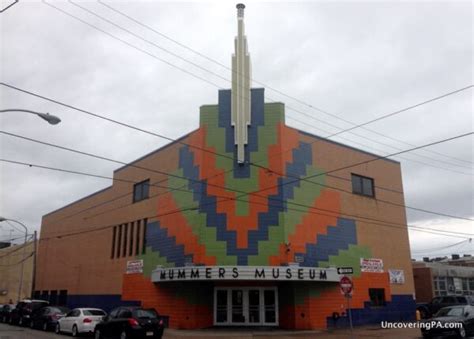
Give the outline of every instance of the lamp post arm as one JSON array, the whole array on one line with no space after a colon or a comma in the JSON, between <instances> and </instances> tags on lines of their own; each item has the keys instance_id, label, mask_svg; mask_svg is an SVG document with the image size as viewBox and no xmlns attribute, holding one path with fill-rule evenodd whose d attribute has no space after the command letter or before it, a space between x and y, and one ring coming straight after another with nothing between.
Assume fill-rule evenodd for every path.
<instances>
[{"instance_id":1,"label":"lamp post arm","mask_svg":"<svg viewBox=\"0 0 474 339\"><path fill-rule=\"evenodd\" d=\"M60 118L54 115L47 113L36 112L31 110L23 109L19 109L13 108L11 109L6 109L0 110L0 113L13 112L22 112L32 114L37 116L43 119L49 123L50 124L55 125L62 121L61 120Z\"/></svg>"}]
</instances>

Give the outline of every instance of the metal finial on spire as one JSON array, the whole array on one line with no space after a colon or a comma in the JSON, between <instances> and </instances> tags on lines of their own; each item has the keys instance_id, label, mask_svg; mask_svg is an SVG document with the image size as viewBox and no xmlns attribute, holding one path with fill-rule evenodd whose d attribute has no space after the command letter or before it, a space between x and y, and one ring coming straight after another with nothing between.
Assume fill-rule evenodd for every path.
<instances>
[{"instance_id":1,"label":"metal finial on spire","mask_svg":"<svg viewBox=\"0 0 474 339\"><path fill-rule=\"evenodd\" d=\"M240 3L236 5L237 11L237 16L238 18L242 18L244 17L244 13L245 5L241 3Z\"/></svg>"}]
</instances>

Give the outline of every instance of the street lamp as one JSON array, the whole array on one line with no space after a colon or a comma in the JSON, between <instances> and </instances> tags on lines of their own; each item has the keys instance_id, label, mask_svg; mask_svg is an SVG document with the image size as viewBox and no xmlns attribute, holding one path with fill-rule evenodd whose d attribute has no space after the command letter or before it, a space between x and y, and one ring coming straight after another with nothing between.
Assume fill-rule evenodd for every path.
<instances>
[{"instance_id":1,"label":"street lamp","mask_svg":"<svg viewBox=\"0 0 474 339\"><path fill-rule=\"evenodd\" d=\"M33 114L38 116L48 122L49 124L54 125L58 124L62 120L60 118L54 115L47 113L36 112L34 111L23 109L6 109L4 110L0 110L0 113L11 112L23 112Z\"/></svg>"},{"instance_id":2,"label":"street lamp","mask_svg":"<svg viewBox=\"0 0 474 339\"><path fill-rule=\"evenodd\" d=\"M28 229L24 224L16 220L2 217L0 215L0 222L7 221L15 222L16 223L22 226L25 230L25 235L23 253L23 258L21 262L20 277L19 287L18 296L18 302L20 301L22 288L23 282L23 276L25 256L26 245L27 241Z\"/></svg>"}]
</instances>

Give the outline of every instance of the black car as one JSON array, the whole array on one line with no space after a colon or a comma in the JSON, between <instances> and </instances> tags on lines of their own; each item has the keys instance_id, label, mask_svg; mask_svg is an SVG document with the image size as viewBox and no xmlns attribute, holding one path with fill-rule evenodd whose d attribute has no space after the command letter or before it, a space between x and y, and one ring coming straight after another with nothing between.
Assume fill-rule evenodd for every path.
<instances>
[{"instance_id":1,"label":"black car","mask_svg":"<svg viewBox=\"0 0 474 339\"><path fill-rule=\"evenodd\" d=\"M162 337L164 329L164 322L163 320L154 309L145 309L138 307L119 307L111 311L109 315L105 317L103 322L97 324L95 328L94 335L94 339L118 338L122 339L149 338L157 339Z\"/></svg>"},{"instance_id":2,"label":"black car","mask_svg":"<svg viewBox=\"0 0 474 339\"><path fill-rule=\"evenodd\" d=\"M423 338L427 338L440 337L455 336L463 338L474 334L474 307L469 305L465 306L461 305L462 306L452 306L443 308L438 311L433 318L429 319L423 321L421 331Z\"/></svg>"},{"instance_id":3,"label":"black car","mask_svg":"<svg viewBox=\"0 0 474 339\"><path fill-rule=\"evenodd\" d=\"M474 298L470 296L458 296L453 295L449 296L441 296L433 298L429 303L418 304L416 309L420 311L421 318L425 319L432 317L436 313L442 308L450 306L461 305L474 305Z\"/></svg>"},{"instance_id":4,"label":"black car","mask_svg":"<svg viewBox=\"0 0 474 339\"><path fill-rule=\"evenodd\" d=\"M19 302L14 310L10 314L9 324L17 324L21 326L25 326L29 324L31 316L33 312L40 308L50 305L48 301L40 300L34 300L26 299Z\"/></svg>"},{"instance_id":5,"label":"black car","mask_svg":"<svg viewBox=\"0 0 474 339\"><path fill-rule=\"evenodd\" d=\"M57 328L55 327L59 319L65 316L65 314L69 312L68 308L60 306L47 306L36 310L31 316L30 322L29 324L31 328L40 328L46 331Z\"/></svg>"},{"instance_id":6,"label":"black car","mask_svg":"<svg viewBox=\"0 0 474 339\"><path fill-rule=\"evenodd\" d=\"M16 304L5 304L7 305L3 305L3 306L0 310L0 322L7 323L9 322L10 316L11 313L14 308L15 310Z\"/></svg>"}]
</instances>

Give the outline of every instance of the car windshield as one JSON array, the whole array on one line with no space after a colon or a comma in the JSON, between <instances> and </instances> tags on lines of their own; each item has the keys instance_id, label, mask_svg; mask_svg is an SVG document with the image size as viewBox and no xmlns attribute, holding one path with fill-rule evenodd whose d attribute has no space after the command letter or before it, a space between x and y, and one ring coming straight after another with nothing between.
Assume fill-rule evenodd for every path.
<instances>
[{"instance_id":1,"label":"car windshield","mask_svg":"<svg viewBox=\"0 0 474 339\"><path fill-rule=\"evenodd\" d=\"M82 311L84 315L95 316L104 316L107 314L104 311L100 310L87 309Z\"/></svg>"},{"instance_id":2,"label":"car windshield","mask_svg":"<svg viewBox=\"0 0 474 339\"><path fill-rule=\"evenodd\" d=\"M440 309L436 315L436 317L449 316L462 316L464 308L462 307L455 307L451 308L442 308L441 311Z\"/></svg>"},{"instance_id":3,"label":"car windshield","mask_svg":"<svg viewBox=\"0 0 474 339\"><path fill-rule=\"evenodd\" d=\"M134 311L135 316L138 318L145 318L156 319L158 315L157 315L156 311L152 310L138 309Z\"/></svg>"}]
</instances>

